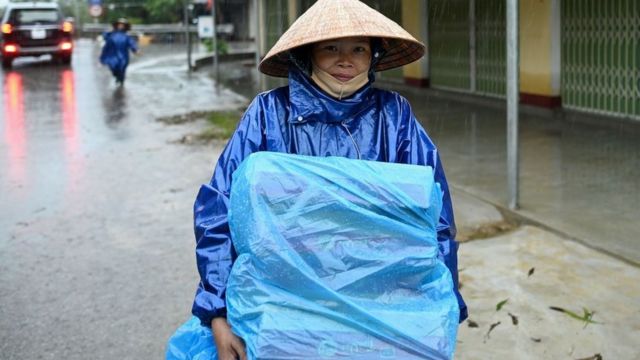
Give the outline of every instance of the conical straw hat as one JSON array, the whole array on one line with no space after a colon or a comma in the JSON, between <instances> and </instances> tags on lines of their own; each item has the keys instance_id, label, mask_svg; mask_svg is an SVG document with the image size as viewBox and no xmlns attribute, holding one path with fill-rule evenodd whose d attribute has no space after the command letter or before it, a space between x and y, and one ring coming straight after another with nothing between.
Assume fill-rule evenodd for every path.
<instances>
[{"instance_id":1,"label":"conical straw hat","mask_svg":"<svg viewBox=\"0 0 640 360\"><path fill-rule=\"evenodd\" d=\"M425 46L396 23L360 1L356 0L319 0L299 17L280 38L263 59L259 66L259 70L265 74L280 77L287 77L289 64L288 51L294 48L304 45L326 40L339 38L361 36L381 38L387 54L376 64L375 71L381 71L405 65L421 58L424 54Z\"/></svg>"}]
</instances>

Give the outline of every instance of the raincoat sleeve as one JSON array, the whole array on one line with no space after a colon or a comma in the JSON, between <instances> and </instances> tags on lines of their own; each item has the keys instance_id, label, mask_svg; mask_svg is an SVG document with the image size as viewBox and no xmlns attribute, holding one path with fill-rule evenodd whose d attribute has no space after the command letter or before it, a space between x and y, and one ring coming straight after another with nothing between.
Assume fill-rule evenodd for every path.
<instances>
[{"instance_id":1,"label":"raincoat sleeve","mask_svg":"<svg viewBox=\"0 0 640 360\"><path fill-rule=\"evenodd\" d=\"M212 318L226 315L226 285L232 264L236 257L231 240L227 216L232 175L243 160L252 153L263 149L264 128L261 124L262 113L260 102L257 97L248 108L231 138L219 158L210 182L201 186L194 205L194 228L196 243L196 260L200 279L192 309L192 314L199 318L203 326L210 327Z\"/></svg>"},{"instance_id":2,"label":"raincoat sleeve","mask_svg":"<svg viewBox=\"0 0 640 360\"><path fill-rule=\"evenodd\" d=\"M102 32L102 37L104 41L101 51L100 58L99 58L101 63L103 64L107 64L107 59L112 51L111 48L112 48L112 44L110 40L110 32Z\"/></svg>"},{"instance_id":3,"label":"raincoat sleeve","mask_svg":"<svg viewBox=\"0 0 640 360\"><path fill-rule=\"evenodd\" d=\"M398 133L402 136L398 141L398 156L399 162L418 165L429 165L435 169L435 181L439 183L443 192L443 204L437 228L437 233L439 249L439 256L444 262L452 274L456 295L460 309L460 322L466 319L468 314L466 305L458 289L458 275L457 256L458 244L455 240L456 229L450 192L438 151L424 129L417 120L406 99L400 98L400 112L404 128Z\"/></svg>"},{"instance_id":4,"label":"raincoat sleeve","mask_svg":"<svg viewBox=\"0 0 640 360\"><path fill-rule=\"evenodd\" d=\"M134 37L130 36L128 38L128 46L131 51L135 53L138 51L138 47L137 42Z\"/></svg>"}]
</instances>

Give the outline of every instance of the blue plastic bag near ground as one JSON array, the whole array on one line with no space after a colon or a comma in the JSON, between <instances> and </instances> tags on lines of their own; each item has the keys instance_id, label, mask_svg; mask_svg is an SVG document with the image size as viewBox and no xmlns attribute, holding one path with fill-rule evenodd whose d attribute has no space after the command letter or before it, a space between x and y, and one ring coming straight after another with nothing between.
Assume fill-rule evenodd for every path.
<instances>
[{"instance_id":1,"label":"blue plastic bag near ground","mask_svg":"<svg viewBox=\"0 0 640 360\"><path fill-rule=\"evenodd\" d=\"M429 167L354 160L337 157L320 158L276 153L260 152L249 156L234 173L230 202L229 222L237 256L231 272L226 294L228 319L234 332L245 340L249 359L448 359L454 357L459 311L450 272L438 257L436 232L442 199L440 187L433 179L433 170ZM168 343L167 360L216 360L217 356L210 329L201 326L198 319L194 317L177 330Z\"/></svg>"},{"instance_id":2,"label":"blue plastic bag near ground","mask_svg":"<svg viewBox=\"0 0 640 360\"><path fill-rule=\"evenodd\" d=\"M200 321L197 317L193 316L176 330L169 340L166 349L166 360L217 360L217 350L214 343L211 329L201 325Z\"/></svg>"},{"instance_id":3,"label":"blue plastic bag near ground","mask_svg":"<svg viewBox=\"0 0 640 360\"><path fill-rule=\"evenodd\" d=\"M227 286L227 315L233 331L245 340L249 359L313 359L336 358L361 359L449 359L454 354L459 312L450 272L438 256L436 228L442 204L441 186L433 181L433 170L429 167L357 160L338 157L311 157L277 153L259 152L248 157L234 173L230 201L229 223L237 255Z\"/></svg>"}]
</instances>

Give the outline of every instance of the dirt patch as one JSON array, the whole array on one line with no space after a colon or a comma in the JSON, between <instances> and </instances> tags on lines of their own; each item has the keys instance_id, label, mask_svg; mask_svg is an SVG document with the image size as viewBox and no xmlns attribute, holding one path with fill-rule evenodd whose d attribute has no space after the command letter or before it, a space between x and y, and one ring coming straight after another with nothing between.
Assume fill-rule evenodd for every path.
<instances>
[{"instance_id":1,"label":"dirt patch","mask_svg":"<svg viewBox=\"0 0 640 360\"><path fill-rule=\"evenodd\" d=\"M512 231L517 228L519 224L513 221L504 220L498 222L486 224L481 225L475 228L469 229L461 229L456 236L456 240L460 242L465 242L474 240L494 237Z\"/></svg>"},{"instance_id":2,"label":"dirt patch","mask_svg":"<svg viewBox=\"0 0 640 360\"><path fill-rule=\"evenodd\" d=\"M242 116L244 108L239 109L223 111L199 111L176 115L158 118L157 121L161 122L168 125L178 125L190 122L202 120L206 122L206 126L199 132L186 134L173 143L177 143L191 145L201 145L208 144L215 141L225 141L230 138L236 128L238 123Z\"/></svg>"},{"instance_id":3,"label":"dirt patch","mask_svg":"<svg viewBox=\"0 0 640 360\"><path fill-rule=\"evenodd\" d=\"M188 113L162 117L155 119L158 121L165 124L170 125L177 125L195 121L198 120L202 120L208 118L212 112L210 111L195 111Z\"/></svg>"}]
</instances>

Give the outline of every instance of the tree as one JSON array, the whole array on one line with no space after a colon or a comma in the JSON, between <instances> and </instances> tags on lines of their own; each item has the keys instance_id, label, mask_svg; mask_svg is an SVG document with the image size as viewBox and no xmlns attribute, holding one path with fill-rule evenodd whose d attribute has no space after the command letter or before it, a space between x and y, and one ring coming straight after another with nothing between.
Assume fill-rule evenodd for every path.
<instances>
[{"instance_id":1,"label":"tree","mask_svg":"<svg viewBox=\"0 0 640 360\"><path fill-rule=\"evenodd\" d=\"M146 0L145 3L148 14L147 22L166 23L173 23L182 21L182 13L184 4L184 0Z\"/></svg>"}]
</instances>

